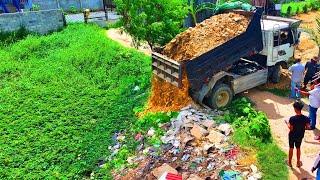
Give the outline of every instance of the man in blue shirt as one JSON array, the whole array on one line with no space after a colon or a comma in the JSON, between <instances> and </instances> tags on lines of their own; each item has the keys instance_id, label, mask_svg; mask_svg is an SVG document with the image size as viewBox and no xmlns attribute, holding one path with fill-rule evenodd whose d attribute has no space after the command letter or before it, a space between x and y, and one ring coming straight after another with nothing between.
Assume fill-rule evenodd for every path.
<instances>
[{"instance_id":1,"label":"man in blue shirt","mask_svg":"<svg viewBox=\"0 0 320 180\"><path fill-rule=\"evenodd\" d=\"M312 61L307 62L305 66L306 73L305 76L304 81L304 85L303 89L306 89L307 88L307 84L311 81L312 81L312 80L315 75L319 70L319 65L317 63L317 57L315 57L310 60Z\"/></svg>"},{"instance_id":2,"label":"man in blue shirt","mask_svg":"<svg viewBox=\"0 0 320 180\"><path fill-rule=\"evenodd\" d=\"M305 68L303 64L301 64L301 60L300 58L295 60L295 64L293 64L290 68L289 66L289 70L291 73L291 94L290 98L296 99L297 98L299 99L300 97L300 93L294 89L296 89L296 88L300 89L301 85L301 83L303 79Z\"/></svg>"}]
</instances>

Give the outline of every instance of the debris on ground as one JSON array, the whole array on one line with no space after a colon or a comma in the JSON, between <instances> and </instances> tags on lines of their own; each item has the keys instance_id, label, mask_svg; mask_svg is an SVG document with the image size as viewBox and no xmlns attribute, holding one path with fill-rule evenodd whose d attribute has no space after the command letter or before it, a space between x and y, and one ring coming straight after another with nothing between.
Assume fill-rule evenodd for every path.
<instances>
[{"instance_id":1,"label":"debris on ground","mask_svg":"<svg viewBox=\"0 0 320 180\"><path fill-rule=\"evenodd\" d=\"M214 179L221 178L221 171L225 172L225 178L233 173L246 179L261 179L261 174L256 166L252 164L242 165L238 161L244 158L246 154L229 140L232 133L232 127L226 123L219 124L213 120L223 115L223 112L216 110L197 109L191 105L181 109L178 116L162 126L166 133L161 137L162 145L159 147L150 146L136 152L136 154L127 160L138 166L132 169L125 168L118 172L114 173L114 179L130 179L134 180L139 179L156 179L160 177L165 173L170 173L180 175L185 179ZM146 134L146 137L152 131L152 127ZM135 138L140 139L142 135L138 134Z\"/></svg>"},{"instance_id":2,"label":"debris on ground","mask_svg":"<svg viewBox=\"0 0 320 180\"><path fill-rule=\"evenodd\" d=\"M194 28L190 28L183 32L178 35L166 45L164 49L163 54L174 60L178 61L189 60L202 54L224 43L245 31L249 23L249 18L239 14L235 13L228 13L216 15L198 24Z\"/></svg>"}]
</instances>

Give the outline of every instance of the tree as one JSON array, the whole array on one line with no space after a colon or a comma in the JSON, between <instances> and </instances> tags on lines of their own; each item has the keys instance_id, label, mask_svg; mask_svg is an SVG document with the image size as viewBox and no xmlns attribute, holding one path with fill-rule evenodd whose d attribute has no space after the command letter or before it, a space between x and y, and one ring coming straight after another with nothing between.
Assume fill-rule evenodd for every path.
<instances>
[{"instance_id":1,"label":"tree","mask_svg":"<svg viewBox=\"0 0 320 180\"><path fill-rule=\"evenodd\" d=\"M183 24L184 20L188 13L187 5L184 0L115 0L116 5L118 13L122 15L122 19L121 20L125 31L130 34L133 38L136 45L137 45L142 41L146 41L150 46L152 48L157 45L163 46L167 43L183 30Z\"/></svg>"}]
</instances>

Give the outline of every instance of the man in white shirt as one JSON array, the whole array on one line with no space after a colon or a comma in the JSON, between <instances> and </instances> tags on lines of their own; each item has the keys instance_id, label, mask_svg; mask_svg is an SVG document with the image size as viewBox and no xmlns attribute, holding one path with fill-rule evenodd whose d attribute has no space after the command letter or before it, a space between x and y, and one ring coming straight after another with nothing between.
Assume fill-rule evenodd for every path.
<instances>
[{"instance_id":1,"label":"man in white shirt","mask_svg":"<svg viewBox=\"0 0 320 180\"><path fill-rule=\"evenodd\" d=\"M300 98L300 94L299 91L295 91L296 88L300 89L301 87L301 83L303 79L304 75L305 68L303 64L301 64L301 59L296 59L295 62L295 64L288 68L291 73L291 93L290 98L296 99L297 97L298 99Z\"/></svg>"},{"instance_id":2,"label":"man in white shirt","mask_svg":"<svg viewBox=\"0 0 320 180\"><path fill-rule=\"evenodd\" d=\"M314 85L315 83L314 89L311 90L307 92L305 91L297 90L297 92L299 92L304 95L308 95L309 97L309 117L311 122L311 126L310 126L312 130L315 129L316 125L317 111L320 106L320 77L316 77L318 78L314 80Z\"/></svg>"}]
</instances>

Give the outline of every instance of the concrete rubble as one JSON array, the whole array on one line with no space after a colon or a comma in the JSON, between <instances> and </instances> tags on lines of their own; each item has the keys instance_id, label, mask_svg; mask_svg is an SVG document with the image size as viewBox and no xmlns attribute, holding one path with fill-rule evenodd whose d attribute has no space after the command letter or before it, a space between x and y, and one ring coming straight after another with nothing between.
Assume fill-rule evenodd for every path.
<instances>
[{"instance_id":1,"label":"concrete rubble","mask_svg":"<svg viewBox=\"0 0 320 180\"><path fill-rule=\"evenodd\" d=\"M254 164L249 167L245 167L237 163L237 160L244 155L239 148L229 141L229 137L232 132L232 127L228 124L219 124L214 121L215 117L223 115L222 111L200 110L189 106L182 109L177 117L172 119L170 123L163 125L166 133L161 138L162 143L161 147L143 147L143 150L140 149L135 156L128 158L129 164L139 164L135 169L123 169L121 172L114 175L114 179L157 179L165 172L169 172L182 175L184 179L220 179L219 174L220 170L229 171L236 171L245 179L257 180L262 178L262 174ZM154 130L150 128L146 136L152 135ZM142 139L140 134L135 138ZM113 150L115 147L111 147Z\"/></svg>"}]
</instances>

